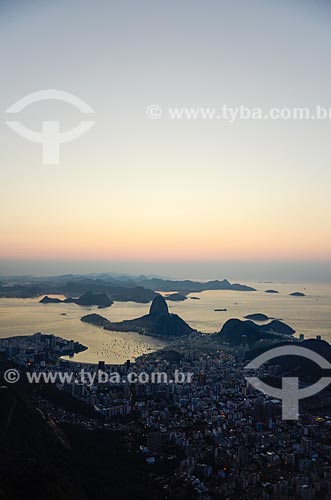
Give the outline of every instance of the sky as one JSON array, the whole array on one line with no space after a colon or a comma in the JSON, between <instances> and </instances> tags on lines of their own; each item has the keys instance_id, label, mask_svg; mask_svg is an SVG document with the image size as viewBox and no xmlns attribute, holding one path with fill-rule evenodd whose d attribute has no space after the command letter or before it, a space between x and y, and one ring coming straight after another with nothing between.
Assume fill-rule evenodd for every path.
<instances>
[{"instance_id":1,"label":"sky","mask_svg":"<svg viewBox=\"0 0 331 500\"><path fill-rule=\"evenodd\" d=\"M328 1L244 0L180 0L130 0L114 1L60 0L56 2L0 0L1 65L0 130L0 273L47 272L47 262L52 272L73 269L92 272L106 267L125 272L131 269L179 275L182 268L188 277L212 273L211 269L221 269L225 275L276 276L309 277L316 271L321 278L331 280L330 120L239 120L233 123L223 120L171 120L168 107L219 107L224 106L255 108L331 107L331 66L330 5ZM22 97L45 89L56 89L76 95L92 108L95 124L88 133L69 143L60 145L60 164L44 165L42 158L42 147L16 134L4 123L9 119L5 111ZM39 132L45 120L58 120L63 131L72 129L87 117L69 104L57 101L42 101L29 106L14 117L28 128ZM146 107L157 104L164 111L159 119L147 118Z\"/></svg>"}]
</instances>

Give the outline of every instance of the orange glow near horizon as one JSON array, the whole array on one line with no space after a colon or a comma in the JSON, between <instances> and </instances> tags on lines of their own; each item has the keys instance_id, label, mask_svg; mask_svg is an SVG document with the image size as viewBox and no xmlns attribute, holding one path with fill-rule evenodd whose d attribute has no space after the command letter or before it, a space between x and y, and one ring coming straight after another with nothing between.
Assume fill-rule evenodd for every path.
<instances>
[{"instance_id":1,"label":"orange glow near horizon","mask_svg":"<svg viewBox=\"0 0 331 500\"><path fill-rule=\"evenodd\" d=\"M7 231L3 239L0 252L0 258L41 259L116 260L147 261L196 261L219 260L261 261L270 260L329 260L331 253L330 241L323 241L316 228L307 235L298 227L292 229L285 226L282 231L274 232L272 227L262 228L258 222L237 228L220 224L217 232L215 228L215 220L204 222L195 218L187 221L177 221L176 225L168 221L136 221L112 224L85 223L50 224L37 226L34 222L22 224L19 230Z\"/></svg>"}]
</instances>

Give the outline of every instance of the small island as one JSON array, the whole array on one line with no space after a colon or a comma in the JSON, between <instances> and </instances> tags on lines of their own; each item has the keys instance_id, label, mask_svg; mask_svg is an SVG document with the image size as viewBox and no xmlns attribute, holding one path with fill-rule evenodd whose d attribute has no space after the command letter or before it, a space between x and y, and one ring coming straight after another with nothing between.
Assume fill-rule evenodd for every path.
<instances>
[{"instance_id":1,"label":"small island","mask_svg":"<svg viewBox=\"0 0 331 500\"><path fill-rule=\"evenodd\" d=\"M290 296L301 297L305 297L305 294L301 292L294 292L289 294Z\"/></svg>"},{"instance_id":2,"label":"small island","mask_svg":"<svg viewBox=\"0 0 331 500\"><path fill-rule=\"evenodd\" d=\"M265 290L265 293L274 294L278 294L279 292L279 291L271 289L267 289L269 290Z\"/></svg>"},{"instance_id":3,"label":"small island","mask_svg":"<svg viewBox=\"0 0 331 500\"><path fill-rule=\"evenodd\" d=\"M170 294L165 296L165 300L172 301L183 301L187 300L187 296L184 295L180 293L175 292L177 293Z\"/></svg>"},{"instance_id":4,"label":"small island","mask_svg":"<svg viewBox=\"0 0 331 500\"><path fill-rule=\"evenodd\" d=\"M262 321L266 321L270 319L275 319L270 317L262 313L252 313L254 314L250 314L243 317L246 319L248 319L250 320L262 322Z\"/></svg>"}]
</instances>

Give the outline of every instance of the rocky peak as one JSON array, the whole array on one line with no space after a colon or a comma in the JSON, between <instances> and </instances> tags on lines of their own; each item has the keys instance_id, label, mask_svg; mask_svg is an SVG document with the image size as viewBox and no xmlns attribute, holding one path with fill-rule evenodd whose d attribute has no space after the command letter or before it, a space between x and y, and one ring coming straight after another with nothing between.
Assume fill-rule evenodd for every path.
<instances>
[{"instance_id":1,"label":"rocky peak","mask_svg":"<svg viewBox=\"0 0 331 500\"><path fill-rule=\"evenodd\" d=\"M149 314L152 316L158 316L162 315L169 314L169 312L167 304L165 300L161 295L157 295L153 300L153 301L151 305Z\"/></svg>"}]
</instances>

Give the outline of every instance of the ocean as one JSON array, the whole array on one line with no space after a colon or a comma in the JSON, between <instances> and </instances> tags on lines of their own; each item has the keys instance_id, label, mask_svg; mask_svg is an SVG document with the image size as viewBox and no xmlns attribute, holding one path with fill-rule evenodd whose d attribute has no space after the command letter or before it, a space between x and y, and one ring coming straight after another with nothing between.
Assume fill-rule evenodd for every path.
<instances>
[{"instance_id":1,"label":"ocean","mask_svg":"<svg viewBox=\"0 0 331 500\"><path fill-rule=\"evenodd\" d=\"M191 294L185 302L168 302L170 312L178 314L195 329L205 333L219 332L224 322L231 318L243 319L247 314L262 313L274 318L280 319L295 329L297 335L303 333L306 338L313 338L320 334L323 340L331 341L331 284L260 283L244 283L256 288L257 292L217 291L209 291ZM110 308L98 310L92 307L83 307L72 304L39 304L40 297L33 299L0 299L0 338L23 335L30 335L37 332L52 334L71 340L75 340L87 346L88 350L75 356L76 361L95 363L102 359L107 363L124 363L128 358L132 361L138 356L164 347L168 344L162 340L133 333L124 333L107 331L80 321L81 317L93 311L113 321L119 321L142 316L148 312L150 305L127 302L116 302ZM288 294L298 291L304 293L305 297L295 297ZM264 293L268 289L278 290L278 294ZM214 309L228 309L225 311L214 311ZM192 295L200 300L192 300Z\"/></svg>"}]
</instances>

